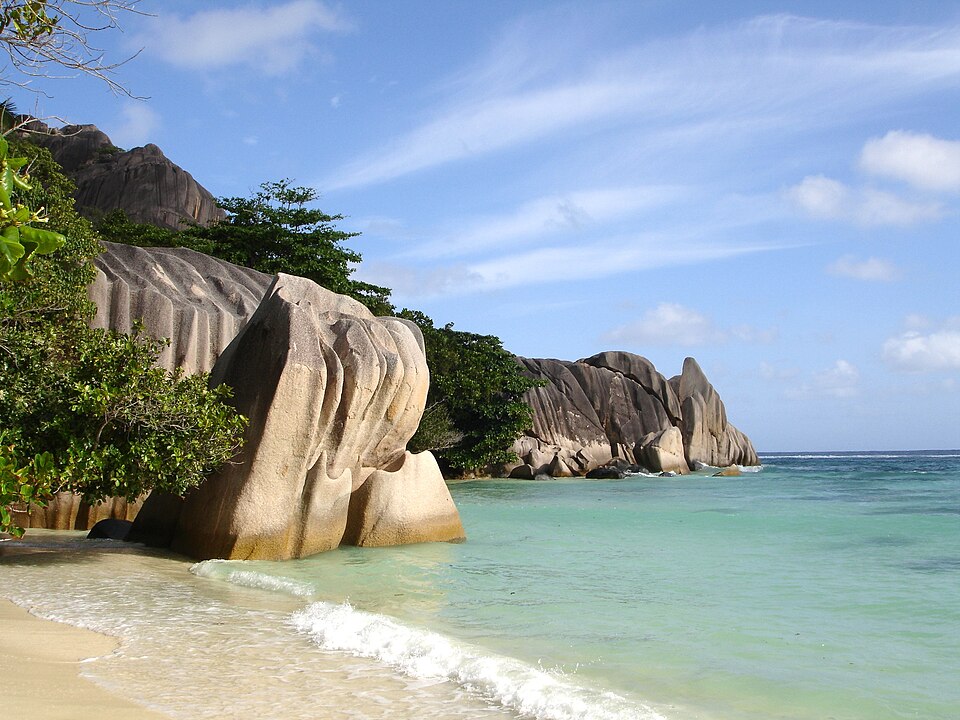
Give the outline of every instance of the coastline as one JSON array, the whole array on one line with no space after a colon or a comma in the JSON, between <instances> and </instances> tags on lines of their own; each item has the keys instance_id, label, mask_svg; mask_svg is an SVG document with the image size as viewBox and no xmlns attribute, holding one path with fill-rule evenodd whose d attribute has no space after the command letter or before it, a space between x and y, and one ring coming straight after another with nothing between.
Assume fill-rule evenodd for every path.
<instances>
[{"instance_id":1,"label":"coastline","mask_svg":"<svg viewBox=\"0 0 960 720\"><path fill-rule=\"evenodd\" d=\"M0 598L0 625L2 629L2 647L6 658L4 704L9 715L27 720L82 720L87 718L101 720L128 720L131 716L148 720L169 720L169 716L153 711L108 691L81 675L82 664L86 661L111 654L118 646L120 641L105 635L59 622L38 618L6 598Z\"/></svg>"}]
</instances>

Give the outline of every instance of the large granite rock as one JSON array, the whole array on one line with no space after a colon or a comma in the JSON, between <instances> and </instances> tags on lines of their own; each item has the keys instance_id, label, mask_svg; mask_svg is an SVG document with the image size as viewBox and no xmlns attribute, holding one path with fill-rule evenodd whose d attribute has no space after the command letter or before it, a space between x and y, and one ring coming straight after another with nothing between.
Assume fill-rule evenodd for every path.
<instances>
[{"instance_id":1,"label":"large granite rock","mask_svg":"<svg viewBox=\"0 0 960 720\"><path fill-rule=\"evenodd\" d=\"M255 313L216 362L211 382L228 384L235 389L234 405L250 420L241 454L187 496L179 510L156 512L149 501L135 523L130 539L138 539L138 525L149 526L150 535L170 534L173 549L196 558L286 559L328 550L344 542L366 545L461 539L465 534L437 464L429 454L414 456L404 450L424 410L429 381L421 335L414 324L395 318L376 318L360 303L326 290L306 279L281 274L276 279Z\"/></svg>"},{"instance_id":2,"label":"large granite rock","mask_svg":"<svg viewBox=\"0 0 960 720\"><path fill-rule=\"evenodd\" d=\"M524 394L533 411L532 427L513 445L520 462L502 469L512 477L527 478L554 471L581 474L612 463L641 465L654 472L687 473L697 462L717 466L759 464L749 439L727 422L722 402L693 359L686 360L683 376L667 381L647 359L627 352L605 352L576 362L519 358L525 374L544 383Z\"/></svg>"},{"instance_id":3,"label":"large granite rock","mask_svg":"<svg viewBox=\"0 0 960 720\"><path fill-rule=\"evenodd\" d=\"M160 357L160 364L167 369L182 367L186 373L209 372L220 355L255 311L274 278L258 271L240 267L185 248L147 248L104 242L104 253L95 260L97 275L87 293L98 309L91 326L130 332L135 321L141 321L153 338L169 338L170 344Z\"/></svg>"},{"instance_id":4,"label":"large granite rock","mask_svg":"<svg viewBox=\"0 0 960 720\"><path fill-rule=\"evenodd\" d=\"M681 375L671 378L670 382L682 404L682 417L680 422L686 459L693 468L699 463L717 467L735 465L758 465L759 460L750 440L739 430L727 422L725 407L718 394L694 359L689 357L684 361Z\"/></svg>"},{"instance_id":5,"label":"large granite rock","mask_svg":"<svg viewBox=\"0 0 960 720\"><path fill-rule=\"evenodd\" d=\"M208 224L225 216L216 205L215 198L186 171L168 159L158 147L152 144L126 151L115 147L108 136L93 125L69 125L62 128L52 128L36 120L27 126L31 142L48 148L55 159L76 184L76 207L81 214L92 217L120 208L134 221L179 230L187 223Z\"/></svg>"}]
</instances>

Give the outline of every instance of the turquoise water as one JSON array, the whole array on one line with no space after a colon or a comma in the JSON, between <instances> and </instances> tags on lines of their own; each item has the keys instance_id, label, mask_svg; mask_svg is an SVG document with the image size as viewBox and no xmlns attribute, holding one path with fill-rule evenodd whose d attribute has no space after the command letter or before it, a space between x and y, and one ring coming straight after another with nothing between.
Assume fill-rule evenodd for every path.
<instances>
[{"instance_id":1,"label":"turquoise water","mask_svg":"<svg viewBox=\"0 0 960 720\"><path fill-rule=\"evenodd\" d=\"M306 663L310 651L335 663L350 658L355 676L402 679L406 695L430 688L438 717L453 716L441 703L449 701L467 717L727 719L955 720L960 708L960 452L813 455L769 454L761 471L724 479L702 474L676 478L637 476L620 481L475 481L451 486L469 536L468 542L367 550L347 549L287 563L211 561L190 567L167 559L165 587L181 582L184 606L167 609L173 617L226 587L242 593L243 602L264 609L248 627L237 613L233 631L251 640L268 623L272 638ZM42 567L8 567L0 566L33 594L54 576ZM74 622L94 612L80 601L59 614ZM102 618L86 625L109 631L114 626ZM236 607L238 599L219 596L217 601Z\"/></svg>"}]
</instances>

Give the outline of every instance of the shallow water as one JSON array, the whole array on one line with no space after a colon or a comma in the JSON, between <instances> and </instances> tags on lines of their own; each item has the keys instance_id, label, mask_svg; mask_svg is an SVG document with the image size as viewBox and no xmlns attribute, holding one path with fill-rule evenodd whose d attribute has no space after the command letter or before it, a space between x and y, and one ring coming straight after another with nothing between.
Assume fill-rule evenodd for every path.
<instances>
[{"instance_id":1,"label":"shallow water","mask_svg":"<svg viewBox=\"0 0 960 720\"><path fill-rule=\"evenodd\" d=\"M293 562L186 562L105 542L61 541L62 549L27 558L0 558L1 593L46 615L118 636L124 641L119 654L84 670L99 683L180 717L246 717L253 713L291 717L413 718L432 713L440 717L639 718L748 720L766 718L877 720L912 717L934 720L960 717L960 642L960 453L767 455L763 472L734 477L635 477L622 481L479 481L451 486L470 538L468 542L367 550L349 548Z\"/></svg>"}]
</instances>

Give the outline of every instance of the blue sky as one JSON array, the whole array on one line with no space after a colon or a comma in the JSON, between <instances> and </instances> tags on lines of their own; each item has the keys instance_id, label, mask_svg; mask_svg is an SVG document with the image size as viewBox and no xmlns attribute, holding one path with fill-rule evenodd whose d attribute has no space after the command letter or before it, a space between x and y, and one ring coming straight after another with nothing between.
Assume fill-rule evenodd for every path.
<instances>
[{"instance_id":1,"label":"blue sky","mask_svg":"<svg viewBox=\"0 0 960 720\"><path fill-rule=\"evenodd\" d=\"M145 101L117 97L85 78L36 83L47 96L13 93L19 108L101 127L123 148L154 142L217 196L249 195L261 182L287 177L319 189L322 209L347 216L341 227L363 233L351 245L365 257L357 276L395 288L394 301L465 330L499 335L508 349L523 356L575 359L612 348L646 355L667 378L679 372L684 356L694 355L723 396L731 419L763 450L960 448L960 234L960 4L949 2L642 2L373 1L187 2L142 0L151 17L126 17L121 34L94 36L112 59L143 49L116 77Z\"/></svg>"}]
</instances>

